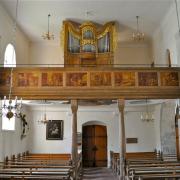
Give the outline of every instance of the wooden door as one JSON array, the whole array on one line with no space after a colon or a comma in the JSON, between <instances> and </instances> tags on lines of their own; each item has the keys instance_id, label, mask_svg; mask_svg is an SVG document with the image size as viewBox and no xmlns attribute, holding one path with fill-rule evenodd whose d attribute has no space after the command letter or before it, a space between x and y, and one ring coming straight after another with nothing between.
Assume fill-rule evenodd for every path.
<instances>
[{"instance_id":1,"label":"wooden door","mask_svg":"<svg viewBox=\"0 0 180 180\"><path fill-rule=\"evenodd\" d=\"M86 167L106 167L107 165L107 131L106 126L98 125L90 125L88 126L84 126L83 129L83 135L82 148L83 162L83 166Z\"/></svg>"}]
</instances>

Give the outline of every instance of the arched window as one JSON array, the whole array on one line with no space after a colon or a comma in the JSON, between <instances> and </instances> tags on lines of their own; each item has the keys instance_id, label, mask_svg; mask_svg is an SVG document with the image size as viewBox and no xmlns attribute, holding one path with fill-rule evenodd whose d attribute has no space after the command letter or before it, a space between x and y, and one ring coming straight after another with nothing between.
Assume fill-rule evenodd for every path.
<instances>
[{"instance_id":1,"label":"arched window","mask_svg":"<svg viewBox=\"0 0 180 180\"><path fill-rule=\"evenodd\" d=\"M16 55L14 46L12 44L8 44L6 47L5 53L4 56L4 67L16 67ZM2 130L15 130L15 118L14 116L9 120L6 116L2 116ZM1 103L3 103L2 100Z\"/></svg>"},{"instance_id":2,"label":"arched window","mask_svg":"<svg viewBox=\"0 0 180 180\"><path fill-rule=\"evenodd\" d=\"M16 55L14 46L12 44L8 44L6 47L5 53L4 56L4 67L16 67Z\"/></svg>"}]
</instances>

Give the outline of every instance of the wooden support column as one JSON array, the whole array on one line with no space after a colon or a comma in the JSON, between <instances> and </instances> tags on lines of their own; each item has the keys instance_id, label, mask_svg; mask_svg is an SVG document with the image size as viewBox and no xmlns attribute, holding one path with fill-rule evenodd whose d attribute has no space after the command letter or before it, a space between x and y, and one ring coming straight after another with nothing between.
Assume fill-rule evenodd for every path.
<instances>
[{"instance_id":1,"label":"wooden support column","mask_svg":"<svg viewBox=\"0 0 180 180\"><path fill-rule=\"evenodd\" d=\"M74 175L73 179L77 179L77 169L78 153L77 138L77 115L78 105L77 100L71 100L71 104L72 116L72 164L74 167Z\"/></svg>"},{"instance_id":2,"label":"wooden support column","mask_svg":"<svg viewBox=\"0 0 180 180\"><path fill-rule=\"evenodd\" d=\"M125 100L123 99L118 99L118 106L119 112L121 115L119 121L120 127L119 125L120 137L120 173L119 180L124 180L125 178L125 161L126 145L125 130L124 115Z\"/></svg>"}]
</instances>

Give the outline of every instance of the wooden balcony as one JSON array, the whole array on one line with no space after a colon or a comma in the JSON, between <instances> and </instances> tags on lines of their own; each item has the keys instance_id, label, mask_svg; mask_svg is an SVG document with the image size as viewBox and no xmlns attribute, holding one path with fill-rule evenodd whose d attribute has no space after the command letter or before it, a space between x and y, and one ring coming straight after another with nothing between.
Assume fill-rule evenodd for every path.
<instances>
[{"instance_id":1,"label":"wooden balcony","mask_svg":"<svg viewBox=\"0 0 180 180\"><path fill-rule=\"evenodd\" d=\"M18 67L20 68L14 68L13 73L13 81L12 96L19 96L24 98L22 99L117 99L121 98L130 99L139 99L150 98L159 99L180 98L180 68L129 68L101 67L51 67L47 68L37 67L32 67L24 68ZM5 94L7 96L9 92L10 82L10 76L11 68L0 68L0 95L1 99Z\"/></svg>"}]
</instances>

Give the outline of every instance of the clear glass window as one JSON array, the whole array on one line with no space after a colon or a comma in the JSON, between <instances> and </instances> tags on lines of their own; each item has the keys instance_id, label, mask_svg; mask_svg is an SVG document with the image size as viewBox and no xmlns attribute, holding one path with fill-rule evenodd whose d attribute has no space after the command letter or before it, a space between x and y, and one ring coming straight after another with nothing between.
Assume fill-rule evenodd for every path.
<instances>
[{"instance_id":1,"label":"clear glass window","mask_svg":"<svg viewBox=\"0 0 180 180\"><path fill-rule=\"evenodd\" d=\"M14 46L12 44L8 44L5 51L4 58L4 67L16 67L16 55Z\"/></svg>"}]
</instances>

